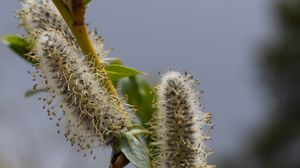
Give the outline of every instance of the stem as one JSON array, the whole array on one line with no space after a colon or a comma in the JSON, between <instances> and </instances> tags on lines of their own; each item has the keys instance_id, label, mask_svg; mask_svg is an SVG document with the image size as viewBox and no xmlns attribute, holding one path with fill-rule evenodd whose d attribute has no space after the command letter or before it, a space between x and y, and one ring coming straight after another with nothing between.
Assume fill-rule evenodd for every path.
<instances>
[{"instance_id":1,"label":"stem","mask_svg":"<svg viewBox=\"0 0 300 168\"><path fill-rule=\"evenodd\" d=\"M112 154L109 168L122 168L124 167L130 162L126 157L120 150L121 149L119 149L114 146L112 146Z\"/></svg>"},{"instance_id":2,"label":"stem","mask_svg":"<svg viewBox=\"0 0 300 168\"><path fill-rule=\"evenodd\" d=\"M88 30L84 21L85 6L82 2L79 6L75 6L78 8L75 8L76 12L71 13L71 12L62 0L53 0L53 2L59 11L65 21L69 27L76 39L81 48L82 51L89 61L93 62L95 66L99 71L103 73L104 77L103 82L104 80L104 85L108 90L110 92L117 98L119 97L116 90L108 76L100 59L96 52L91 39L89 35ZM74 8L71 9L74 10Z\"/></svg>"}]
</instances>

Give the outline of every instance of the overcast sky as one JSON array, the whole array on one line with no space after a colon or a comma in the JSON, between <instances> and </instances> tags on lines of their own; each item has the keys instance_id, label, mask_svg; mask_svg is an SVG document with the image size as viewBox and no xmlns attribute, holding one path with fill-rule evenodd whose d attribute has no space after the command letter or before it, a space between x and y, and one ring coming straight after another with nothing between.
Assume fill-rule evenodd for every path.
<instances>
[{"instance_id":1,"label":"overcast sky","mask_svg":"<svg viewBox=\"0 0 300 168\"><path fill-rule=\"evenodd\" d=\"M151 80L157 82L159 77L158 72L166 72L168 67L181 71L188 71L201 81L201 87L204 91L202 102L206 111L212 112L215 125L210 146L217 154L212 158L217 161L222 155L235 154L247 141L252 129L257 129L258 124L263 123L267 115L265 96L258 79L256 60L259 56L257 50L263 42L272 32L273 23L270 15L271 7L271 1L255 0L153 0L149 1L133 0L94 0L88 9L87 19L91 28L97 28L100 35L104 37L106 47L114 48L111 57L120 57L127 65L148 73ZM15 162L17 168L21 168L25 164L35 167L52 168L75 167L89 167L102 168L106 167L110 153L110 149L98 150L98 160L94 161L82 157L82 153L78 153L66 143L62 135L57 135L54 123L48 119L36 97L24 98L24 92L32 86L31 77L26 73L31 67L22 60L14 55L5 45L0 44L0 155ZM19 1L0 0L0 35L18 33L23 32L13 14L19 7Z\"/></svg>"}]
</instances>

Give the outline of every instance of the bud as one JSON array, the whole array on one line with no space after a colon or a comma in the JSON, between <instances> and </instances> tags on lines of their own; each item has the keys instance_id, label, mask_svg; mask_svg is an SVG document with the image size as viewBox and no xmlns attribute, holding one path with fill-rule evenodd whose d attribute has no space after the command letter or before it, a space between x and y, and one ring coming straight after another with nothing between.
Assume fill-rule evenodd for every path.
<instances>
[{"instance_id":1,"label":"bud","mask_svg":"<svg viewBox=\"0 0 300 168\"><path fill-rule=\"evenodd\" d=\"M210 130L212 126L211 119L211 114L202 112L200 103L199 102L199 97L201 92L198 88L197 90L198 82L192 78L192 76L188 74L180 74L179 72L169 71L162 76L161 82L157 87L157 97L158 101L157 106L157 110L151 123L151 129L154 133L151 144L151 154L154 160L154 164L159 168L171 167L182 168L208 168L207 161L207 157L212 154L212 151L203 143L210 138Z\"/></svg>"}]
</instances>

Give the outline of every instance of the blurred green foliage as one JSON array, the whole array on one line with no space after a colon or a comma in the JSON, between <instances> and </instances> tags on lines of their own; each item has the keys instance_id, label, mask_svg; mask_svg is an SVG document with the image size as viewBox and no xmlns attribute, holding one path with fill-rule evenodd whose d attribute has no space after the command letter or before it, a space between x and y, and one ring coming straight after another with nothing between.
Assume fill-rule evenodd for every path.
<instances>
[{"instance_id":1,"label":"blurred green foliage","mask_svg":"<svg viewBox=\"0 0 300 168\"><path fill-rule=\"evenodd\" d=\"M121 89L123 94L126 95L129 104L133 106L136 110L136 114L140 120L142 124L142 126L147 127L146 122L147 124L152 117L152 115L155 110L152 105L155 100L155 96L153 92L153 86L145 79L139 76L133 76L131 77L122 79L120 82Z\"/></svg>"},{"instance_id":2,"label":"blurred green foliage","mask_svg":"<svg viewBox=\"0 0 300 168\"><path fill-rule=\"evenodd\" d=\"M259 137L255 139L254 144L255 153L262 162L263 167L272 168L300 168L300 161L295 159L295 157L291 149L295 148L299 149L300 135L300 107L299 103L300 97L300 0L278 1L275 10L277 11L278 23L281 28L278 36L278 40L274 42L265 49L264 56L262 59L262 76L272 96L274 103L270 109L272 112L269 118L268 125L263 131Z\"/></svg>"},{"instance_id":3,"label":"blurred green foliage","mask_svg":"<svg viewBox=\"0 0 300 168\"><path fill-rule=\"evenodd\" d=\"M260 58L260 78L265 85L266 89L270 95L270 99L265 102L268 107L269 112L264 124L262 126L258 126L259 130L253 130L249 144L243 149L238 157L230 158L223 155L224 159L220 165L225 168L276 168L300 168L299 152L300 146L300 58L300 0L285 0L274 2L274 10L279 29L274 37L272 37L272 42L263 46L263 50Z\"/></svg>"}]
</instances>

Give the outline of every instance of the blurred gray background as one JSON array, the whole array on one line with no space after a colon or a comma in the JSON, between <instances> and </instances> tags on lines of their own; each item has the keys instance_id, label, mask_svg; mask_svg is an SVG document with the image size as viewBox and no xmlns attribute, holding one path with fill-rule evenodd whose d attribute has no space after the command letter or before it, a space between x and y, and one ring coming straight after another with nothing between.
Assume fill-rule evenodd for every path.
<instances>
[{"instance_id":1,"label":"blurred gray background","mask_svg":"<svg viewBox=\"0 0 300 168\"><path fill-rule=\"evenodd\" d=\"M92 28L98 28L99 33L105 40L105 46L114 48L111 57L120 57L125 64L148 73L150 78L154 83L159 80L158 72L165 72L169 68L192 73L201 82L200 86L204 91L202 102L206 111L212 112L215 125L210 146L216 153L211 159L211 163L221 163L224 157L235 158L241 154L257 130L261 129L270 116L267 107L272 101L266 95L257 75L258 71L258 50L265 40L276 31L272 13L272 4L275 1L267 0L153 0L149 1L131 0L93 0L88 9L87 20ZM67 143L62 135L56 134L55 122L49 120L36 97L24 98L24 92L32 87L31 77L26 73L32 67L19 58L4 45L0 43L0 167L6 163L16 168L29 167L55 168L88 167L103 168L107 167L110 149L97 150L97 159L85 158ZM0 0L0 35L22 33L22 29L18 27L18 20L14 17L14 13L20 6L18 1Z\"/></svg>"}]
</instances>

